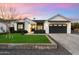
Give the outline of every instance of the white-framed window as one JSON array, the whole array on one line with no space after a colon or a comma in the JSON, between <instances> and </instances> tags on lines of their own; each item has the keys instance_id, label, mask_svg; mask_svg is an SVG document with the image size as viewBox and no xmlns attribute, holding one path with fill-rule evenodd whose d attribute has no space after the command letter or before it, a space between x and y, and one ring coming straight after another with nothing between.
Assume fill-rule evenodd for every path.
<instances>
[{"instance_id":1,"label":"white-framed window","mask_svg":"<svg viewBox=\"0 0 79 59\"><path fill-rule=\"evenodd\" d=\"M62 24L58 24L58 26L62 26Z\"/></svg>"},{"instance_id":2,"label":"white-framed window","mask_svg":"<svg viewBox=\"0 0 79 59\"><path fill-rule=\"evenodd\" d=\"M51 26L52 26L52 24L48 25Z\"/></svg>"},{"instance_id":3,"label":"white-framed window","mask_svg":"<svg viewBox=\"0 0 79 59\"><path fill-rule=\"evenodd\" d=\"M68 26L65 24L63 24L63 26Z\"/></svg>"},{"instance_id":4,"label":"white-framed window","mask_svg":"<svg viewBox=\"0 0 79 59\"><path fill-rule=\"evenodd\" d=\"M23 29L23 24L18 24L18 29Z\"/></svg>"},{"instance_id":5,"label":"white-framed window","mask_svg":"<svg viewBox=\"0 0 79 59\"><path fill-rule=\"evenodd\" d=\"M54 26L57 26L57 24L54 24Z\"/></svg>"},{"instance_id":6,"label":"white-framed window","mask_svg":"<svg viewBox=\"0 0 79 59\"><path fill-rule=\"evenodd\" d=\"M24 29L24 23L17 23L17 29Z\"/></svg>"}]
</instances>

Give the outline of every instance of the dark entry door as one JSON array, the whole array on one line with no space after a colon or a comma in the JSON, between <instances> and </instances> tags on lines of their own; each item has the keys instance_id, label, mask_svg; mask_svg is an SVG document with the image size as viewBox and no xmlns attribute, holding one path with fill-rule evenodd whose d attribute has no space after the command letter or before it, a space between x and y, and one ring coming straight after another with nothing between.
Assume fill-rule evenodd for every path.
<instances>
[{"instance_id":1,"label":"dark entry door","mask_svg":"<svg viewBox=\"0 0 79 59\"><path fill-rule=\"evenodd\" d=\"M55 25L49 26L49 33L67 33L67 26L65 25L66 26L63 25L59 26L61 25L57 24L54 26Z\"/></svg>"},{"instance_id":2,"label":"dark entry door","mask_svg":"<svg viewBox=\"0 0 79 59\"><path fill-rule=\"evenodd\" d=\"M14 31L14 27L11 27L9 28L11 33L15 32Z\"/></svg>"}]
</instances>

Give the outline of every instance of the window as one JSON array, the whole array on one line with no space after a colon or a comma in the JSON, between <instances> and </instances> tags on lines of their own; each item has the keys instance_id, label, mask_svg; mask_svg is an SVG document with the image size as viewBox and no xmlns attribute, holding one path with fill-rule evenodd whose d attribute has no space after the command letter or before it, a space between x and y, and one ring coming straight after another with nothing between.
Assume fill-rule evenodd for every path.
<instances>
[{"instance_id":1,"label":"window","mask_svg":"<svg viewBox=\"0 0 79 59\"><path fill-rule=\"evenodd\" d=\"M62 24L58 24L58 26L62 26Z\"/></svg>"},{"instance_id":2,"label":"window","mask_svg":"<svg viewBox=\"0 0 79 59\"><path fill-rule=\"evenodd\" d=\"M57 24L54 24L54 26L57 26Z\"/></svg>"},{"instance_id":3,"label":"window","mask_svg":"<svg viewBox=\"0 0 79 59\"><path fill-rule=\"evenodd\" d=\"M18 29L23 29L23 24L19 24L18 27Z\"/></svg>"},{"instance_id":4,"label":"window","mask_svg":"<svg viewBox=\"0 0 79 59\"><path fill-rule=\"evenodd\" d=\"M66 24L63 24L63 26L66 26Z\"/></svg>"},{"instance_id":5,"label":"window","mask_svg":"<svg viewBox=\"0 0 79 59\"><path fill-rule=\"evenodd\" d=\"M38 25L37 28L38 30L42 30L43 28L43 26L42 25Z\"/></svg>"},{"instance_id":6,"label":"window","mask_svg":"<svg viewBox=\"0 0 79 59\"><path fill-rule=\"evenodd\" d=\"M24 27L24 23L17 23L17 28L19 29L23 29Z\"/></svg>"},{"instance_id":7,"label":"window","mask_svg":"<svg viewBox=\"0 0 79 59\"><path fill-rule=\"evenodd\" d=\"M52 26L52 24L48 25L51 26Z\"/></svg>"}]
</instances>

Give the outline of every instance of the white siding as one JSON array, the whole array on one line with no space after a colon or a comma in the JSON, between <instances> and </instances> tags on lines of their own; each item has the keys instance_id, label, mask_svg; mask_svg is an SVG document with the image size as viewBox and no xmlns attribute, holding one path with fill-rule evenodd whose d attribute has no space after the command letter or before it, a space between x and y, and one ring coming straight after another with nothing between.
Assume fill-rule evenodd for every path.
<instances>
[{"instance_id":1,"label":"white siding","mask_svg":"<svg viewBox=\"0 0 79 59\"><path fill-rule=\"evenodd\" d=\"M14 26L14 22L13 21L10 23L10 27L13 27Z\"/></svg>"},{"instance_id":2,"label":"white siding","mask_svg":"<svg viewBox=\"0 0 79 59\"><path fill-rule=\"evenodd\" d=\"M25 30L29 31L28 30L29 26L29 23L25 22Z\"/></svg>"},{"instance_id":3,"label":"white siding","mask_svg":"<svg viewBox=\"0 0 79 59\"><path fill-rule=\"evenodd\" d=\"M69 23L71 22L67 23L67 32L68 34L71 33L71 23Z\"/></svg>"},{"instance_id":4,"label":"white siding","mask_svg":"<svg viewBox=\"0 0 79 59\"><path fill-rule=\"evenodd\" d=\"M60 16L58 16L52 19L50 20L53 21L67 21L67 20Z\"/></svg>"},{"instance_id":5,"label":"white siding","mask_svg":"<svg viewBox=\"0 0 79 59\"><path fill-rule=\"evenodd\" d=\"M46 33L49 33L49 22L47 21L45 21L44 25L44 29Z\"/></svg>"}]
</instances>

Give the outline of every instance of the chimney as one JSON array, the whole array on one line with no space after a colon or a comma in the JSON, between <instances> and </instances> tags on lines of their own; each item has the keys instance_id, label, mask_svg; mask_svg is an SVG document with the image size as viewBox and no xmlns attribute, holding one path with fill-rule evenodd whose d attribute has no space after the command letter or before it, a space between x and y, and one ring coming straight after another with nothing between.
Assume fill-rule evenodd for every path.
<instances>
[{"instance_id":1,"label":"chimney","mask_svg":"<svg viewBox=\"0 0 79 59\"><path fill-rule=\"evenodd\" d=\"M36 18L33 18L34 21Z\"/></svg>"}]
</instances>

